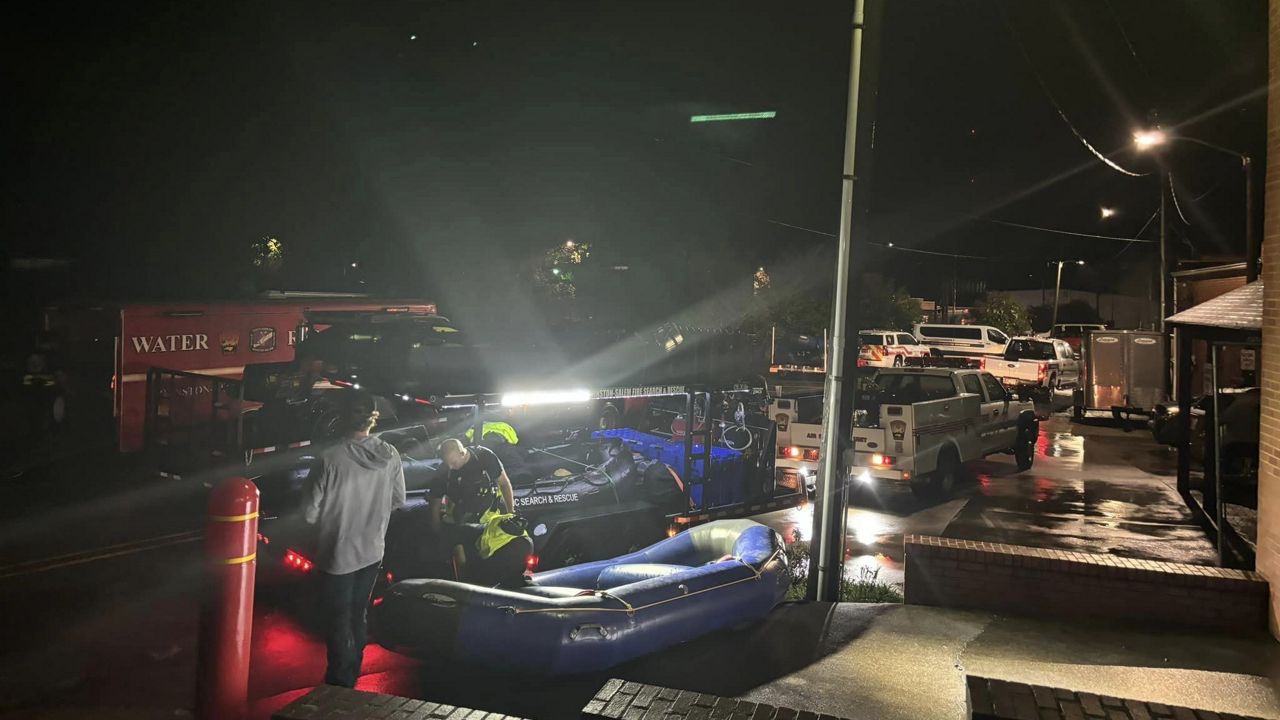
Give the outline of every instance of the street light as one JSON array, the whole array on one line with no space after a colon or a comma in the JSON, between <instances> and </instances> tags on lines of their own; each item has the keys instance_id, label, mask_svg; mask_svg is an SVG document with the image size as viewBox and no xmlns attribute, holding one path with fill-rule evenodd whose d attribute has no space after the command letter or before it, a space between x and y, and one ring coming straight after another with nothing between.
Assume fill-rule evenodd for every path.
<instances>
[{"instance_id":1,"label":"street light","mask_svg":"<svg viewBox=\"0 0 1280 720\"><path fill-rule=\"evenodd\" d=\"M1158 129L1151 129L1134 132L1133 135L1134 142L1139 150L1146 150L1156 146L1162 145L1167 142L1168 138L1162 130Z\"/></svg>"},{"instance_id":2,"label":"street light","mask_svg":"<svg viewBox=\"0 0 1280 720\"><path fill-rule=\"evenodd\" d=\"M1073 263L1080 266L1084 265L1086 261L1080 260L1057 260L1048 262L1049 265L1057 264L1055 291L1050 333L1057 324L1060 294L1063 264Z\"/></svg>"},{"instance_id":3,"label":"street light","mask_svg":"<svg viewBox=\"0 0 1280 720\"><path fill-rule=\"evenodd\" d=\"M1102 219L1107 219L1115 216L1117 211L1113 208L1101 207L1100 210L1100 214Z\"/></svg>"},{"instance_id":4,"label":"street light","mask_svg":"<svg viewBox=\"0 0 1280 720\"><path fill-rule=\"evenodd\" d=\"M1188 142L1234 157L1240 161L1245 183L1245 210L1246 270L1248 283L1256 280L1258 275L1258 260L1259 252L1254 224L1252 163L1249 155L1209 142L1195 138L1177 135L1168 135L1159 129L1134 132L1133 136L1136 148L1141 152L1174 141ZM1162 178L1162 215L1163 213L1164 182ZM1164 242L1162 230L1162 253ZM1162 274L1164 269L1162 261Z\"/></svg>"}]
</instances>

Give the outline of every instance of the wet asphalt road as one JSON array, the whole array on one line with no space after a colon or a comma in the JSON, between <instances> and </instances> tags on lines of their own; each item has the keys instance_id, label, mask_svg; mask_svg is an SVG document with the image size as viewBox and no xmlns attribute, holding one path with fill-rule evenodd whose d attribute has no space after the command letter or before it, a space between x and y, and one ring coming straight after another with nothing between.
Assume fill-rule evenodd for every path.
<instances>
[{"instance_id":1,"label":"wet asphalt road","mask_svg":"<svg viewBox=\"0 0 1280 720\"><path fill-rule=\"evenodd\" d=\"M191 704L194 682L196 620L205 489L197 482L149 481L125 462L74 451L64 461L1 481L8 502L0 507L0 602L4 643L0 652L0 718L79 718L92 706L92 717L183 717ZM1120 554L1126 556L1209 564L1213 549L1193 524L1172 487L1172 455L1141 430L1129 433L1103 423L1079 424L1057 415L1044 423L1034 469L1018 474L1011 458L997 457L970 465L971 478L950 500L924 505L909 493L856 496L847 516L848 567L855 577L874 572L880 581L901 582L902 536L915 533ZM324 651L307 612L310 592L305 583L271 584L263 581L256 610L251 695L261 718L321 679ZM360 687L466 700L467 685L441 681L437 672L371 645ZM812 507L775 513L759 518L787 533L812 528Z\"/></svg>"}]
</instances>

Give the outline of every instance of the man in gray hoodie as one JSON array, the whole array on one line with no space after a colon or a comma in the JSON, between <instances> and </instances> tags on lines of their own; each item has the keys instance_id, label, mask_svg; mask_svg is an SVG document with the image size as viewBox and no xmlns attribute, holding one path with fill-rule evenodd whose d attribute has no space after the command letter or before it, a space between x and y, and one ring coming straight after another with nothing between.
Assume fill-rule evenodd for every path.
<instances>
[{"instance_id":1,"label":"man in gray hoodie","mask_svg":"<svg viewBox=\"0 0 1280 720\"><path fill-rule=\"evenodd\" d=\"M372 396L356 391L345 391L341 404L341 422L346 438L322 452L323 470L312 486L311 500L306 510L307 522L318 525L316 567L321 571L323 608L326 620L327 668L324 683L353 688L360 672L366 640L367 607L384 554L385 537L391 512L405 505L405 483L400 455L394 447L370 434L378 416Z\"/></svg>"}]
</instances>

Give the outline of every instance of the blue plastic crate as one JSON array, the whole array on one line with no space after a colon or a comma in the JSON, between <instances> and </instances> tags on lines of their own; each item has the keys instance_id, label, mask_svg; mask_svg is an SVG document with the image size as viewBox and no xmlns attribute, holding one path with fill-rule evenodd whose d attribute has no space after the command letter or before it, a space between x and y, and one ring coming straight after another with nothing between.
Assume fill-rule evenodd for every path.
<instances>
[{"instance_id":1,"label":"blue plastic crate","mask_svg":"<svg viewBox=\"0 0 1280 720\"><path fill-rule=\"evenodd\" d=\"M705 471L705 462L701 459L693 460L691 477L685 480L691 485L690 498L696 507L711 507L741 502L743 473L742 452L713 445L711 452L713 483L705 506L703 502ZM684 458L684 440L673 440L664 437L627 428L593 431L593 438L621 438L631 449L647 459L658 460L667 464L683 476ZM702 445L694 445L694 454L701 453Z\"/></svg>"}]
</instances>

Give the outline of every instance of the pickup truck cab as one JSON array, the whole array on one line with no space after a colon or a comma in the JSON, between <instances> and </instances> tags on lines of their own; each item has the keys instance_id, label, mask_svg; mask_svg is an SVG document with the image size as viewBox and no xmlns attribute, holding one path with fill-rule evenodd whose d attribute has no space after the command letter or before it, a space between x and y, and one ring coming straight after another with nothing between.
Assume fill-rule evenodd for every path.
<instances>
[{"instance_id":1,"label":"pickup truck cab","mask_svg":"<svg viewBox=\"0 0 1280 720\"><path fill-rule=\"evenodd\" d=\"M1010 340L1002 358L983 358L982 367L1008 387L1020 392L1032 392L1039 395L1051 396L1058 389L1078 386L1080 379L1080 364L1070 346L1064 340L1027 337L1018 337Z\"/></svg>"},{"instance_id":2,"label":"pickup truck cab","mask_svg":"<svg viewBox=\"0 0 1280 720\"><path fill-rule=\"evenodd\" d=\"M918 495L949 495L961 473L961 464L995 454L1013 454L1021 471L1031 468L1039 427L1032 403L1016 400L994 375L986 371L933 368L892 368L879 371L857 389L851 449L845 459L851 478L860 485L888 484L908 487Z\"/></svg>"},{"instance_id":3,"label":"pickup truck cab","mask_svg":"<svg viewBox=\"0 0 1280 720\"><path fill-rule=\"evenodd\" d=\"M859 346L858 367L902 367L908 358L923 358L932 355L932 349L919 341L911 333L888 330L864 330L859 333Z\"/></svg>"}]
</instances>

